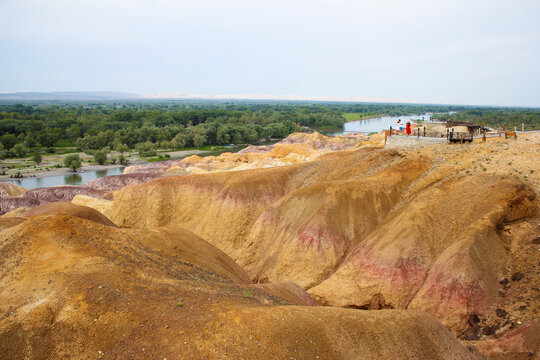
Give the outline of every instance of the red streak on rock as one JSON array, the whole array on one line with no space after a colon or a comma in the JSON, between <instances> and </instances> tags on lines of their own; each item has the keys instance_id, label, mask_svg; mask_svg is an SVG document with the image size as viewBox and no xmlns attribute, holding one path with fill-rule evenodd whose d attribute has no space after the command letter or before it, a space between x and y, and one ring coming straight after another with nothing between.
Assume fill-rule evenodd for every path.
<instances>
[{"instance_id":1,"label":"red streak on rock","mask_svg":"<svg viewBox=\"0 0 540 360\"><path fill-rule=\"evenodd\" d=\"M372 278L374 279L379 278L383 281L395 284L407 282L419 286L423 281L428 267L424 262L418 259L402 257L386 259L373 253L373 251L365 246L360 246L355 249L346 261L346 263L354 267L359 278Z\"/></svg>"},{"instance_id":2,"label":"red streak on rock","mask_svg":"<svg viewBox=\"0 0 540 360\"><path fill-rule=\"evenodd\" d=\"M340 238L336 236L326 228L318 227L308 224L301 229L297 236L299 246L305 248L312 247L316 246L319 251L322 246L328 246L335 247L339 243L341 243Z\"/></svg>"},{"instance_id":3,"label":"red streak on rock","mask_svg":"<svg viewBox=\"0 0 540 360\"><path fill-rule=\"evenodd\" d=\"M431 304L438 304L437 311L446 312L456 308L460 308L467 313L480 313L484 312L488 304L487 292L477 280L466 282L449 274L443 268L433 268L430 273L425 283L426 291L422 296L429 300Z\"/></svg>"}]
</instances>

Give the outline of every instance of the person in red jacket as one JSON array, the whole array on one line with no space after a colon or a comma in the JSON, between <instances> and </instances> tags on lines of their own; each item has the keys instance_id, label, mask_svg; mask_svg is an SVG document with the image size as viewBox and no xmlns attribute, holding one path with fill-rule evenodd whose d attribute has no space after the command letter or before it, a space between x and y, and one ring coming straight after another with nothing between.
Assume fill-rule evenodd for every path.
<instances>
[{"instance_id":1,"label":"person in red jacket","mask_svg":"<svg viewBox=\"0 0 540 360\"><path fill-rule=\"evenodd\" d=\"M406 131L408 137L411 133L411 124L412 123L408 122L406 124Z\"/></svg>"}]
</instances>

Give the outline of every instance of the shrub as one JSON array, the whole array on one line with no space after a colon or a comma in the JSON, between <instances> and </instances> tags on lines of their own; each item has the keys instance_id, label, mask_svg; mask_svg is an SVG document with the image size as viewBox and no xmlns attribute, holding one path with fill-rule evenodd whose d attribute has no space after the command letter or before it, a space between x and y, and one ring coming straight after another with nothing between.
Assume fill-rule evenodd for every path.
<instances>
[{"instance_id":1,"label":"shrub","mask_svg":"<svg viewBox=\"0 0 540 360\"><path fill-rule=\"evenodd\" d=\"M76 171L76 169L80 168L82 164L81 160L78 154L73 154L66 156L64 159L64 166L69 168L73 171Z\"/></svg>"},{"instance_id":2,"label":"shrub","mask_svg":"<svg viewBox=\"0 0 540 360\"><path fill-rule=\"evenodd\" d=\"M20 157L21 158L23 157L27 154L28 150L28 149L24 144L18 143L12 148L12 150L16 157Z\"/></svg>"},{"instance_id":3,"label":"shrub","mask_svg":"<svg viewBox=\"0 0 540 360\"><path fill-rule=\"evenodd\" d=\"M116 151L120 152L122 155L124 152L128 152L129 149L127 145L121 143L117 143L114 147Z\"/></svg>"},{"instance_id":4,"label":"shrub","mask_svg":"<svg viewBox=\"0 0 540 360\"><path fill-rule=\"evenodd\" d=\"M33 156L32 160L38 165L42 162L42 157L40 153L36 151Z\"/></svg>"},{"instance_id":5,"label":"shrub","mask_svg":"<svg viewBox=\"0 0 540 360\"><path fill-rule=\"evenodd\" d=\"M129 160L122 155L121 154L118 158L119 163L123 165L125 165L129 164Z\"/></svg>"},{"instance_id":6,"label":"shrub","mask_svg":"<svg viewBox=\"0 0 540 360\"><path fill-rule=\"evenodd\" d=\"M140 156L146 157L151 156L155 156L156 152L154 144L149 141L145 141L147 142L140 143L136 145L136 148L139 153Z\"/></svg>"},{"instance_id":7,"label":"shrub","mask_svg":"<svg viewBox=\"0 0 540 360\"><path fill-rule=\"evenodd\" d=\"M102 165L106 162L107 158L107 154L106 152L102 150L97 150L99 151L95 151L94 155L94 159L98 164Z\"/></svg>"}]
</instances>

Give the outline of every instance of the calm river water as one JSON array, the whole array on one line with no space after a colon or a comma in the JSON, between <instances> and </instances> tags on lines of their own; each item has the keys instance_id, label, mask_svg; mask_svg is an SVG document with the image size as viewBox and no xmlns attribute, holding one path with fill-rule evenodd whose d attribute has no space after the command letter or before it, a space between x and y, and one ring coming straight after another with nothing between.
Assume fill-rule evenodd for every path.
<instances>
[{"instance_id":1,"label":"calm river water","mask_svg":"<svg viewBox=\"0 0 540 360\"><path fill-rule=\"evenodd\" d=\"M60 185L81 185L91 180L112 175L119 175L123 173L124 167L116 168L95 171L90 171L80 172L64 175L35 178L27 178L8 180L8 181L28 189L32 189L40 187L48 187Z\"/></svg>"},{"instance_id":2,"label":"calm river water","mask_svg":"<svg viewBox=\"0 0 540 360\"><path fill-rule=\"evenodd\" d=\"M400 118L404 126L409 121L413 123L418 120L430 121L432 113L425 113L427 114L400 116L386 116L355 121L345 123L342 132L336 132L332 135L343 135L343 134L360 132L365 133L378 132L389 129L391 125L394 130L396 127L396 121Z\"/></svg>"}]
</instances>

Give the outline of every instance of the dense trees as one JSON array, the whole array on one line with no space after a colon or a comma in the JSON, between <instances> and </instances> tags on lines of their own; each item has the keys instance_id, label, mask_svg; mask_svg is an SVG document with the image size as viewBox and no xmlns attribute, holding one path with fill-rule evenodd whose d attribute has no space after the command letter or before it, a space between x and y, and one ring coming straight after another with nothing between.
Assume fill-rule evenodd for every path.
<instances>
[{"instance_id":1,"label":"dense trees","mask_svg":"<svg viewBox=\"0 0 540 360\"><path fill-rule=\"evenodd\" d=\"M345 121L337 107L328 105L249 103L167 103L104 104L68 104L56 105L44 104L22 105L0 105L0 141L6 150L11 150L16 144L25 142L30 149L38 146L50 148L60 141L75 145L79 150L97 150L107 147L125 152L129 148L135 148L137 144L149 142L154 146L174 148L235 143L253 143L266 138L282 138L304 126L316 127L341 127Z\"/></svg>"},{"instance_id":2,"label":"dense trees","mask_svg":"<svg viewBox=\"0 0 540 360\"><path fill-rule=\"evenodd\" d=\"M449 114L442 114L437 116L437 118L443 121L450 121L470 122L482 124L491 127L505 126L511 130L514 126L521 130L522 124L524 122L526 130L540 130L540 109L514 109L510 108L492 109L484 108L482 109L475 109Z\"/></svg>"},{"instance_id":3,"label":"dense trees","mask_svg":"<svg viewBox=\"0 0 540 360\"><path fill-rule=\"evenodd\" d=\"M528 128L540 128L540 111L536 109L505 109L456 106L398 104L367 104L288 102L195 102L170 101L166 102L116 103L93 104L79 103L51 104L47 103L25 104L0 104L0 143L3 148L0 152L1 156L17 156L40 147L52 152L55 146L74 146L80 150L100 150L106 148L124 153L130 149L141 147L143 153L152 154L157 148L168 149L244 143L253 143L265 139L281 139L293 132L309 129L321 129L340 128L346 121L345 117L358 116L362 118L371 116L416 114L428 112L459 111L451 115L440 115L442 119L479 122L493 126L499 124L510 126L519 125L524 121Z\"/></svg>"}]
</instances>

